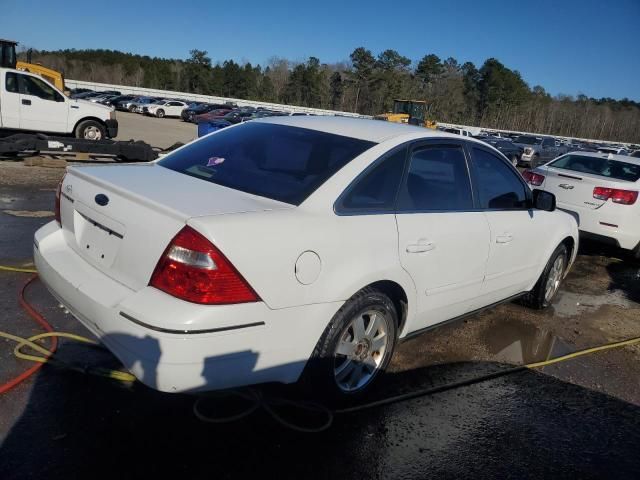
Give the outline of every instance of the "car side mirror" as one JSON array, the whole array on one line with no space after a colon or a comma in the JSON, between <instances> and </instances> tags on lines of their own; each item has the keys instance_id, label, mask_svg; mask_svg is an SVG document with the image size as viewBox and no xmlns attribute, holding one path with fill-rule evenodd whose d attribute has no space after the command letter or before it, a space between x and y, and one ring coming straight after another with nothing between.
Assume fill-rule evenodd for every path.
<instances>
[{"instance_id":1,"label":"car side mirror","mask_svg":"<svg viewBox=\"0 0 640 480\"><path fill-rule=\"evenodd\" d=\"M540 210L552 212L556 209L556 198L554 194L544 190L533 190L533 207Z\"/></svg>"}]
</instances>

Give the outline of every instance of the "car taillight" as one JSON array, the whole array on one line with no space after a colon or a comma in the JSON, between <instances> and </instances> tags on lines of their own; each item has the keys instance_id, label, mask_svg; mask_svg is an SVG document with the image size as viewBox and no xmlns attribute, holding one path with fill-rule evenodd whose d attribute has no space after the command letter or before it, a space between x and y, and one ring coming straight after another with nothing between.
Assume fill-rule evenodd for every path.
<instances>
[{"instance_id":1,"label":"car taillight","mask_svg":"<svg viewBox=\"0 0 640 480\"><path fill-rule=\"evenodd\" d=\"M222 253L215 246L199 233L187 225L174 237L157 264L150 281L150 285L178 298L194 303L214 305L252 302L261 300L242 276Z\"/></svg>"},{"instance_id":2,"label":"car taillight","mask_svg":"<svg viewBox=\"0 0 640 480\"><path fill-rule=\"evenodd\" d=\"M522 174L523 178L531 185L536 186L541 186L545 179L545 176L534 172L530 170L525 170Z\"/></svg>"},{"instance_id":3,"label":"car taillight","mask_svg":"<svg viewBox=\"0 0 640 480\"><path fill-rule=\"evenodd\" d=\"M593 197L597 199L606 201L610 198L614 204L615 203L627 205L631 205L635 203L638 197L638 191L634 191L602 187L595 187L593 191Z\"/></svg>"},{"instance_id":4,"label":"car taillight","mask_svg":"<svg viewBox=\"0 0 640 480\"><path fill-rule=\"evenodd\" d=\"M59 226L61 227L61 200L62 188L64 180L66 173L65 173L59 183L56 190L55 197L54 213L55 219Z\"/></svg>"}]
</instances>

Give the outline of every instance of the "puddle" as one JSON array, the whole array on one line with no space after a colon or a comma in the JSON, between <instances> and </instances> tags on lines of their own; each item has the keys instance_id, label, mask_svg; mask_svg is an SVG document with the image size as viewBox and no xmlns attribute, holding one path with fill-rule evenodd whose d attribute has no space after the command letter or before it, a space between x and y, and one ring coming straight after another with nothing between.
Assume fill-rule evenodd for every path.
<instances>
[{"instance_id":1,"label":"puddle","mask_svg":"<svg viewBox=\"0 0 640 480\"><path fill-rule=\"evenodd\" d=\"M628 308L637 306L628 299L623 291L619 290L614 290L602 295L583 294L568 292L559 292L557 297L552 306L555 316L564 318L576 316L585 313L589 313L597 310L604 305L609 305Z\"/></svg>"},{"instance_id":2,"label":"puddle","mask_svg":"<svg viewBox=\"0 0 640 480\"><path fill-rule=\"evenodd\" d=\"M538 328L533 325L513 320L505 320L489 326L479 333L479 340L496 361L519 364L524 364L542 361L572 352L572 349L549 331Z\"/></svg>"}]
</instances>

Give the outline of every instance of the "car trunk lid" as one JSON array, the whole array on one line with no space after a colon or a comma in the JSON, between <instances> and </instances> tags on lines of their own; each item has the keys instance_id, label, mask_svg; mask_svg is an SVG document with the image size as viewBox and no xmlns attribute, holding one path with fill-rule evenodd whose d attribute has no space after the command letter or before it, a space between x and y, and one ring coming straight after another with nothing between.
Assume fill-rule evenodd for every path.
<instances>
[{"instance_id":1,"label":"car trunk lid","mask_svg":"<svg viewBox=\"0 0 640 480\"><path fill-rule=\"evenodd\" d=\"M572 171L548 166L538 168L539 172L545 176L545 180L541 188L555 194L559 203L571 206L578 206L582 208L598 209L607 201L594 198L593 193L595 187L606 187L619 188L619 181L612 181L609 178L598 175Z\"/></svg>"},{"instance_id":2,"label":"car trunk lid","mask_svg":"<svg viewBox=\"0 0 640 480\"><path fill-rule=\"evenodd\" d=\"M61 209L63 230L67 244L90 264L113 279L137 291L147 285L158 260L171 240L190 218L204 216L294 208L288 204L238 191L175 172L155 164L140 165L102 166L70 168L65 178L62 192Z\"/></svg>"}]
</instances>

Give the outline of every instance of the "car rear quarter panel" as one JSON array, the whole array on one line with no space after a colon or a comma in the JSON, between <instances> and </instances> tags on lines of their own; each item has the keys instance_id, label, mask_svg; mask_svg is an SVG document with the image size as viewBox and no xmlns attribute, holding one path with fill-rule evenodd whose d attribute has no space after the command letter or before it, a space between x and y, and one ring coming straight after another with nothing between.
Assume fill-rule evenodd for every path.
<instances>
[{"instance_id":1,"label":"car rear quarter panel","mask_svg":"<svg viewBox=\"0 0 640 480\"><path fill-rule=\"evenodd\" d=\"M272 211L197 218L190 220L189 224L209 237L232 263L269 307L276 309L308 304L345 301L362 288L377 281L388 280L398 283L404 290L411 305L415 298L415 288L411 279L400 266L397 254L397 232L394 214L344 217L333 214L324 214L296 209L283 211ZM320 259L321 267L317 280L305 286L296 278L296 262L300 255L307 251L315 252Z\"/></svg>"}]
</instances>

